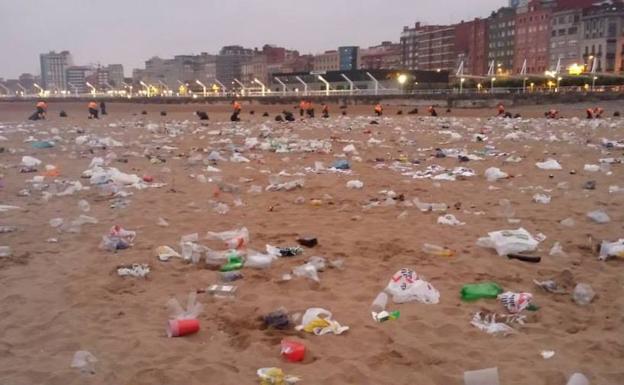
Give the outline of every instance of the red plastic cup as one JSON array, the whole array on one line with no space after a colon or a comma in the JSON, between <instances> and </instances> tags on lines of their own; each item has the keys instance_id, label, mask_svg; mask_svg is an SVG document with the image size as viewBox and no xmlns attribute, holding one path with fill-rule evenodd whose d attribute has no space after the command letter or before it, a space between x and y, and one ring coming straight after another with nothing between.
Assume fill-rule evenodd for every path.
<instances>
[{"instance_id":1,"label":"red plastic cup","mask_svg":"<svg viewBox=\"0 0 624 385\"><path fill-rule=\"evenodd\" d=\"M167 326L166 330L168 338L175 337L179 337L191 334L198 332L200 328L198 319L176 319L174 320L169 320Z\"/></svg>"},{"instance_id":2,"label":"red plastic cup","mask_svg":"<svg viewBox=\"0 0 624 385\"><path fill-rule=\"evenodd\" d=\"M285 340L281 340L281 353L288 361L293 362L299 362L303 360L305 355L305 345L295 341Z\"/></svg>"},{"instance_id":3,"label":"red plastic cup","mask_svg":"<svg viewBox=\"0 0 624 385\"><path fill-rule=\"evenodd\" d=\"M154 176L144 175L142 179L144 179L142 180L149 183L154 181L154 177L152 177Z\"/></svg>"}]
</instances>

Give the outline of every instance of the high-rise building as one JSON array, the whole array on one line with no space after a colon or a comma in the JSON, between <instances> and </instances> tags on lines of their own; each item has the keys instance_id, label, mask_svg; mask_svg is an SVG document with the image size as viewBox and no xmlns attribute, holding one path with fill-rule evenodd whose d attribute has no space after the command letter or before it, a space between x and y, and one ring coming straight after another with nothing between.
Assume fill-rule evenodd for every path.
<instances>
[{"instance_id":1,"label":"high-rise building","mask_svg":"<svg viewBox=\"0 0 624 385\"><path fill-rule=\"evenodd\" d=\"M488 66L493 62L495 66L495 70L496 74L500 74L511 73L514 66L515 34L515 17L516 13L515 8L502 8L492 13L488 20Z\"/></svg>"},{"instance_id":2,"label":"high-rise building","mask_svg":"<svg viewBox=\"0 0 624 385\"><path fill-rule=\"evenodd\" d=\"M388 41L384 41L379 45L360 50L360 68L369 70L386 69L400 69L402 60L402 51L401 44Z\"/></svg>"},{"instance_id":3,"label":"high-rise building","mask_svg":"<svg viewBox=\"0 0 624 385\"><path fill-rule=\"evenodd\" d=\"M86 93L90 90L86 84L87 78L93 71L90 67L84 66L71 66L66 69L66 75L67 89L70 93L74 93L81 94Z\"/></svg>"},{"instance_id":4,"label":"high-rise building","mask_svg":"<svg viewBox=\"0 0 624 385\"><path fill-rule=\"evenodd\" d=\"M615 1L611 3L605 3L585 9L581 19L581 54L588 69L590 70L595 68L597 72L620 72L624 70L624 3Z\"/></svg>"},{"instance_id":5,"label":"high-rise building","mask_svg":"<svg viewBox=\"0 0 624 385\"><path fill-rule=\"evenodd\" d=\"M550 60L549 52L551 32L551 22L550 20L554 3L547 3L540 0L531 0L526 8L526 11L518 11L515 20L515 49L513 72L520 73L526 62L526 69L527 73L542 73L549 69L549 64Z\"/></svg>"},{"instance_id":6,"label":"high-rise building","mask_svg":"<svg viewBox=\"0 0 624 385\"><path fill-rule=\"evenodd\" d=\"M487 21L479 18L466 22L463 21L455 25L455 51L457 59L457 68L463 61L464 69L463 67L464 74L477 75L484 75L487 71L487 58L488 40Z\"/></svg>"},{"instance_id":7,"label":"high-rise building","mask_svg":"<svg viewBox=\"0 0 624 385\"><path fill-rule=\"evenodd\" d=\"M337 71L340 67L340 63L338 51L335 50L326 51L321 54L314 55L313 64L313 70L318 72L329 71Z\"/></svg>"},{"instance_id":8,"label":"high-rise building","mask_svg":"<svg viewBox=\"0 0 624 385\"><path fill-rule=\"evenodd\" d=\"M119 87L122 86L124 79L124 70L122 64L111 64L103 68L108 72L108 79L110 84L115 87Z\"/></svg>"},{"instance_id":9,"label":"high-rise building","mask_svg":"<svg viewBox=\"0 0 624 385\"><path fill-rule=\"evenodd\" d=\"M418 37L421 33L420 24L418 21L412 28L405 26L400 36L401 52L401 61L403 69L414 70L418 69Z\"/></svg>"},{"instance_id":10,"label":"high-rise building","mask_svg":"<svg viewBox=\"0 0 624 385\"><path fill-rule=\"evenodd\" d=\"M73 64L72 56L69 51L63 51L59 53L52 51L45 54L40 54L40 60L42 84L43 89L59 91L67 89L66 78L66 69Z\"/></svg>"},{"instance_id":11,"label":"high-rise building","mask_svg":"<svg viewBox=\"0 0 624 385\"><path fill-rule=\"evenodd\" d=\"M250 61L254 54L254 50L236 46L226 46L221 49L218 56L216 58L216 78L220 81L225 84L226 88L231 86L238 87L234 82L234 78L239 80L242 76L242 65Z\"/></svg>"},{"instance_id":12,"label":"high-rise building","mask_svg":"<svg viewBox=\"0 0 624 385\"><path fill-rule=\"evenodd\" d=\"M563 71L573 64L583 64L583 59L581 56L581 26L582 8L576 8L568 9L556 8L553 13L551 19L550 55L549 66L552 69L556 68L559 62Z\"/></svg>"},{"instance_id":13,"label":"high-rise building","mask_svg":"<svg viewBox=\"0 0 624 385\"><path fill-rule=\"evenodd\" d=\"M455 26L441 25L423 25L416 23L414 28L404 27L401 37L402 59L402 64L405 69L416 70L440 70L451 71L456 69L457 61L457 55L455 49Z\"/></svg>"},{"instance_id":14,"label":"high-rise building","mask_svg":"<svg viewBox=\"0 0 624 385\"><path fill-rule=\"evenodd\" d=\"M338 48L339 64L339 69L342 71L348 71L355 70L359 68L359 55L360 51L358 46L344 46Z\"/></svg>"}]
</instances>

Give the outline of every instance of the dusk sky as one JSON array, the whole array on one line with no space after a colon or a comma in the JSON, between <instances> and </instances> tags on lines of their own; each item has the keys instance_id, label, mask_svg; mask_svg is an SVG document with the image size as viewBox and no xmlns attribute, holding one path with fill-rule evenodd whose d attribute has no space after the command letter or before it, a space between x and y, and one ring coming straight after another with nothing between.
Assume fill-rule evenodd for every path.
<instances>
[{"instance_id":1,"label":"dusk sky","mask_svg":"<svg viewBox=\"0 0 624 385\"><path fill-rule=\"evenodd\" d=\"M153 56L170 57L177 54L217 53L223 45L237 44L252 48L268 43L298 50L302 53L317 53L344 45L356 45L367 47L388 40L398 42L403 26L412 25L417 21L433 24L440 23L447 24L489 15L491 11L508 3L503 0L325 0L307 1L275 0L58 0L0 0L0 77L14 78L23 72L39 74L39 54L53 50L70 50L76 64L123 64L126 76L130 76L132 68L143 68L145 60Z\"/></svg>"}]
</instances>

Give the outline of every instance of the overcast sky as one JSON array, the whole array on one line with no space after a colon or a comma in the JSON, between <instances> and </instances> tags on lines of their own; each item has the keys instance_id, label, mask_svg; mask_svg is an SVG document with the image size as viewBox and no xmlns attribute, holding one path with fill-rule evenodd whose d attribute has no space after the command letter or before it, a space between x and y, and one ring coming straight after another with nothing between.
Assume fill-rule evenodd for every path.
<instances>
[{"instance_id":1,"label":"overcast sky","mask_svg":"<svg viewBox=\"0 0 624 385\"><path fill-rule=\"evenodd\" d=\"M143 67L145 60L155 55L167 57L177 54L216 53L222 45L240 44L250 48L259 47L266 43L297 49L302 53L316 53L342 45L358 45L364 47L386 40L398 41L402 27L420 21L430 24L456 22L489 15L491 11L505 4L506 0L316 0L312 1L290 0L0 0L0 77L14 78L23 72L40 73L38 54L52 50L70 50L77 64L99 63L103 64L123 63L126 76L130 76L132 68Z\"/></svg>"}]
</instances>

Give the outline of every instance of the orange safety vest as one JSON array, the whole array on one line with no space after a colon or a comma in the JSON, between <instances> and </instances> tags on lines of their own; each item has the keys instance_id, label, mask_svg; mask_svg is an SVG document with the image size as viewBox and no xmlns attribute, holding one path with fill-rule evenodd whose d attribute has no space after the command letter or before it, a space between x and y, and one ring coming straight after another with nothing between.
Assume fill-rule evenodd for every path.
<instances>
[{"instance_id":1,"label":"orange safety vest","mask_svg":"<svg viewBox=\"0 0 624 385\"><path fill-rule=\"evenodd\" d=\"M375 111L378 112L382 112L383 108L381 105L382 104L377 104L374 108Z\"/></svg>"},{"instance_id":2,"label":"orange safety vest","mask_svg":"<svg viewBox=\"0 0 624 385\"><path fill-rule=\"evenodd\" d=\"M88 108L91 109L97 109L97 103L95 102L91 102L88 104Z\"/></svg>"},{"instance_id":3,"label":"orange safety vest","mask_svg":"<svg viewBox=\"0 0 624 385\"><path fill-rule=\"evenodd\" d=\"M36 104L36 105L37 108L41 108L45 110L47 107L46 103L42 101L41 101Z\"/></svg>"},{"instance_id":4,"label":"orange safety vest","mask_svg":"<svg viewBox=\"0 0 624 385\"><path fill-rule=\"evenodd\" d=\"M306 103L305 101L301 101L299 105L300 109L305 110L306 108Z\"/></svg>"},{"instance_id":5,"label":"orange safety vest","mask_svg":"<svg viewBox=\"0 0 624 385\"><path fill-rule=\"evenodd\" d=\"M505 108L504 105L500 104L499 106L498 104L498 111L499 113L503 113L505 112Z\"/></svg>"},{"instance_id":6,"label":"orange safety vest","mask_svg":"<svg viewBox=\"0 0 624 385\"><path fill-rule=\"evenodd\" d=\"M234 108L234 110L239 111L242 109L241 104L238 102L234 102L233 106Z\"/></svg>"}]
</instances>

